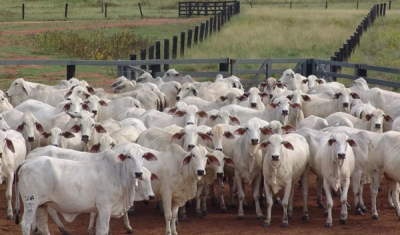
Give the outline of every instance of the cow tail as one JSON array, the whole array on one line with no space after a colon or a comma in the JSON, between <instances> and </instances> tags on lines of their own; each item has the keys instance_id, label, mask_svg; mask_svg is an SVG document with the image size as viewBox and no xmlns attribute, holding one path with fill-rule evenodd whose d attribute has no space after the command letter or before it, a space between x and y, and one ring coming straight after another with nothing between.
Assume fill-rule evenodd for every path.
<instances>
[{"instance_id":1,"label":"cow tail","mask_svg":"<svg viewBox=\"0 0 400 235\"><path fill-rule=\"evenodd\" d=\"M20 202L19 189L18 185L19 179L18 173L20 168L23 164L20 164L17 168L15 172L15 178L14 176L15 182L15 200L16 198L15 205L15 215L16 213L15 220L15 224L19 224L20 222L19 216L20 208Z\"/></svg>"}]
</instances>

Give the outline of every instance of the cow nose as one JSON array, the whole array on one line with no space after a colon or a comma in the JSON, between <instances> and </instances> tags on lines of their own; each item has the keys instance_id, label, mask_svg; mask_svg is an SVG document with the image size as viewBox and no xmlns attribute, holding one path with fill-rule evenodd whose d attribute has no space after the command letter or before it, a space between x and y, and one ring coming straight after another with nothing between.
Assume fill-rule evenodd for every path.
<instances>
[{"instance_id":1,"label":"cow nose","mask_svg":"<svg viewBox=\"0 0 400 235\"><path fill-rule=\"evenodd\" d=\"M221 148L216 148L217 151L223 151L223 149Z\"/></svg>"},{"instance_id":2,"label":"cow nose","mask_svg":"<svg viewBox=\"0 0 400 235\"><path fill-rule=\"evenodd\" d=\"M341 159L345 159L345 154L343 153L338 153L338 158Z\"/></svg>"},{"instance_id":3,"label":"cow nose","mask_svg":"<svg viewBox=\"0 0 400 235\"><path fill-rule=\"evenodd\" d=\"M60 145L56 144L53 144L53 146L58 147Z\"/></svg>"},{"instance_id":4,"label":"cow nose","mask_svg":"<svg viewBox=\"0 0 400 235\"><path fill-rule=\"evenodd\" d=\"M144 205L148 205L149 203L149 201L145 200L143 202Z\"/></svg>"},{"instance_id":5,"label":"cow nose","mask_svg":"<svg viewBox=\"0 0 400 235\"><path fill-rule=\"evenodd\" d=\"M92 112L93 114L97 114L97 110L93 110Z\"/></svg>"},{"instance_id":6,"label":"cow nose","mask_svg":"<svg viewBox=\"0 0 400 235\"><path fill-rule=\"evenodd\" d=\"M380 123L376 123L375 126L375 128L381 128L381 124Z\"/></svg>"},{"instance_id":7,"label":"cow nose","mask_svg":"<svg viewBox=\"0 0 400 235\"><path fill-rule=\"evenodd\" d=\"M176 96L176 100L179 101L180 99L180 97L178 96Z\"/></svg>"},{"instance_id":8,"label":"cow nose","mask_svg":"<svg viewBox=\"0 0 400 235\"><path fill-rule=\"evenodd\" d=\"M272 155L272 160L276 161L279 160L279 155Z\"/></svg>"},{"instance_id":9,"label":"cow nose","mask_svg":"<svg viewBox=\"0 0 400 235\"><path fill-rule=\"evenodd\" d=\"M343 102L343 107L347 107L345 108L349 107L349 103L345 102L344 104Z\"/></svg>"},{"instance_id":10,"label":"cow nose","mask_svg":"<svg viewBox=\"0 0 400 235\"><path fill-rule=\"evenodd\" d=\"M224 174L222 172L218 172L217 175L217 177L222 178Z\"/></svg>"},{"instance_id":11,"label":"cow nose","mask_svg":"<svg viewBox=\"0 0 400 235\"><path fill-rule=\"evenodd\" d=\"M192 122L187 122L187 125L194 125L194 123Z\"/></svg>"},{"instance_id":12,"label":"cow nose","mask_svg":"<svg viewBox=\"0 0 400 235\"><path fill-rule=\"evenodd\" d=\"M137 178L141 178L143 173L141 172L135 172L136 179Z\"/></svg>"},{"instance_id":13,"label":"cow nose","mask_svg":"<svg viewBox=\"0 0 400 235\"><path fill-rule=\"evenodd\" d=\"M7 97L9 97L8 92L5 93Z\"/></svg>"},{"instance_id":14,"label":"cow nose","mask_svg":"<svg viewBox=\"0 0 400 235\"><path fill-rule=\"evenodd\" d=\"M84 141L89 141L89 136L87 135L82 135L82 136L81 140Z\"/></svg>"},{"instance_id":15,"label":"cow nose","mask_svg":"<svg viewBox=\"0 0 400 235\"><path fill-rule=\"evenodd\" d=\"M251 139L251 142L254 146L254 144L258 144L258 139Z\"/></svg>"},{"instance_id":16,"label":"cow nose","mask_svg":"<svg viewBox=\"0 0 400 235\"><path fill-rule=\"evenodd\" d=\"M196 146L194 145L188 145L188 149L190 150L194 148Z\"/></svg>"},{"instance_id":17,"label":"cow nose","mask_svg":"<svg viewBox=\"0 0 400 235\"><path fill-rule=\"evenodd\" d=\"M152 200L156 197L154 195L150 195L149 198L149 200Z\"/></svg>"},{"instance_id":18,"label":"cow nose","mask_svg":"<svg viewBox=\"0 0 400 235\"><path fill-rule=\"evenodd\" d=\"M34 141L34 137L29 137L26 139L30 142Z\"/></svg>"},{"instance_id":19,"label":"cow nose","mask_svg":"<svg viewBox=\"0 0 400 235\"><path fill-rule=\"evenodd\" d=\"M273 97L272 93L271 95L270 93L269 98L272 99Z\"/></svg>"},{"instance_id":20,"label":"cow nose","mask_svg":"<svg viewBox=\"0 0 400 235\"><path fill-rule=\"evenodd\" d=\"M282 115L288 115L289 113L289 111L287 110L282 110Z\"/></svg>"},{"instance_id":21,"label":"cow nose","mask_svg":"<svg viewBox=\"0 0 400 235\"><path fill-rule=\"evenodd\" d=\"M197 175L201 176L204 175L204 170L197 170Z\"/></svg>"},{"instance_id":22,"label":"cow nose","mask_svg":"<svg viewBox=\"0 0 400 235\"><path fill-rule=\"evenodd\" d=\"M257 103L251 103L251 107L257 107Z\"/></svg>"}]
</instances>

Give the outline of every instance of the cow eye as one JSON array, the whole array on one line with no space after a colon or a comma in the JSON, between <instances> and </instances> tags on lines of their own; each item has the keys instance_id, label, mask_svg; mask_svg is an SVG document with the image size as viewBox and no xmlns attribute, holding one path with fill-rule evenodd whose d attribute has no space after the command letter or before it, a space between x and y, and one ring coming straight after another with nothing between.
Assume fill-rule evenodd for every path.
<instances>
[{"instance_id":1,"label":"cow eye","mask_svg":"<svg viewBox=\"0 0 400 235\"><path fill-rule=\"evenodd\" d=\"M196 157L193 153L192 156L194 159Z\"/></svg>"}]
</instances>

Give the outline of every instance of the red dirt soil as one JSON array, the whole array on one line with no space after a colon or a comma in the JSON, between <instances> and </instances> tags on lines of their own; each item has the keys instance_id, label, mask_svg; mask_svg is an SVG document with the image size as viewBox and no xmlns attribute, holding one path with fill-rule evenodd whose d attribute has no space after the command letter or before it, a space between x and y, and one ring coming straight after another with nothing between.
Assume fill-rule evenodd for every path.
<instances>
[{"instance_id":1,"label":"red dirt soil","mask_svg":"<svg viewBox=\"0 0 400 235\"><path fill-rule=\"evenodd\" d=\"M267 228L262 227L263 221L257 220L251 196L251 192L247 189L247 200L250 205L245 211L245 219L241 221L236 221L237 207L233 209L229 208L227 214L221 214L218 207L212 207L208 202L208 215L202 219L195 218L195 207L187 207L189 222L181 222L177 229L178 233L182 235L229 235L234 234L246 235L263 234L267 233L295 235L304 234L374 234L399 234L400 224L397 220L395 211L387 206L385 180L382 185L383 191L379 193L377 201L378 212L380 216L380 221L372 220L370 211L371 207L369 185L364 185L364 200L369 211L363 215L355 215L353 195L350 189L348 199L352 207L348 211L349 215L345 225L339 225L340 205L339 198L334 198L333 219L333 228L325 228L326 219L323 215L324 210L317 207L315 194L315 176L311 175L310 180L311 184L309 190L308 207L310 220L306 222L301 221L302 213L302 202L301 189L296 189L294 199L294 208L293 217L289 222L290 228L281 228L283 211L281 206L273 205L271 226ZM155 206L155 202L153 201L147 206L140 202L135 203L135 215L129 217L134 233L138 235L155 235L165 234L165 221ZM5 185L1 185L0 196L0 235L10 235L21 234L21 228L12 221L6 219L6 212ZM147 19L138 22L102 25L98 24L88 25L84 28L109 27L124 27L128 25L177 23L191 20L195 21L200 19ZM71 223L67 223L60 217L70 234L87 234L89 214L81 214ZM113 235L126 234L122 218L112 218L109 223ZM31 34L43 32L49 30L60 30L67 29L68 21L64 28L12 31L2 31L2 35L13 34ZM57 235L61 234L53 222L49 218L49 226L51 234ZM228 185L225 189L226 200L228 200ZM263 206L262 210L265 216L266 210Z\"/></svg>"}]
</instances>

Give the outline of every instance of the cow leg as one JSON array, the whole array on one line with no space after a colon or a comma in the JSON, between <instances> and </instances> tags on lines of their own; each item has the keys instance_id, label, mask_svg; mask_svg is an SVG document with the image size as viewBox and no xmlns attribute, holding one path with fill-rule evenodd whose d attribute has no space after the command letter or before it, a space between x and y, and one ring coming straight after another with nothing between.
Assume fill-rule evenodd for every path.
<instances>
[{"instance_id":1,"label":"cow leg","mask_svg":"<svg viewBox=\"0 0 400 235\"><path fill-rule=\"evenodd\" d=\"M62 234L63 235L67 235L69 234L67 230L65 228L63 224L60 220L59 218L56 210L50 207L47 207L47 211L50 216L54 222L55 223Z\"/></svg>"},{"instance_id":2,"label":"cow leg","mask_svg":"<svg viewBox=\"0 0 400 235\"><path fill-rule=\"evenodd\" d=\"M254 181L252 185L253 195L254 200L256 209L256 214L259 219L263 219L263 216L262 211L260 205L260 190L261 178L261 174L259 174L259 175Z\"/></svg>"},{"instance_id":3,"label":"cow leg","mask_svg":"<svg viewBox=\"0 0 400 235\"><path fill-rule=\"evenodd\" d=\"M347 197L348 191L350 184L350 178L347 178L343 185L343 188L341 196L341 200L342 208L340 218L340 224L342 224L344 225L348 216L347 209Z\"/></svg>"},{"instance_id":4,"label":"cow leg","mask_svg":"<svg viewBox=\"0 0 400 235\"><path fill-rule=\"evenodd\" d=\"M7 218L8 220L12 220L13 218L12 199L12 187L14 178L14 174L10 174L9 178L7 180L6 198L7 200ZM18 198L18 195L15 196Z\"/></svg>"},{"instance_id":5,"label":"cow leg","mask_svg":"<svg viewBox=\"0 0 400 235\"><path fill-rule=\"evenodd\" d=\"M211 202L212 206L216 206L218 202L217 203L217 198L215 197L214 186L214 182L210 184L209 187L210 187L209 192Z\"/></svg>"},{"instance_id":6,"label":"cow leg","mask_svg":"<svg viewBox=\"0 0 400 235\"><path fill-rule=\"evenodd\" d=\"M326 197L327 216L326 226L327 228L331 228L332 226L332 213L333 201L331 192L329 184L324 178L323 181L323 185Z\"/></svg>"},{"instance_id":7,"label":"cow leg","mask_svg":"<svg viewBox=\"0 0 400 235\"><path fill-rule=\"evenodd\" d=\"M172 206L172 215L171 230L171 234L174 235L178 235L177 231L176 230L176 223L178 216L179 205L175 203L173 203Z\"/></svg>"},{"instance_id":8,"label":"cow leg","mask_svg":"<svg viewBox=\"0 0 400 235\"><path fill-rule=\"evenodd\" d=\"M375 169L373 169L371 177L370 192L371 190L371 207L372 219L374 219L379 220L379 216L377 210L376 204L376 200L378 193L382 173Z\"/></svg>"},{"instance_id":9,"label":"cow leg","mask_svg":"<svg viewBox=\"0 0 400 235\"><path fill-rule=\"evenodd\" d=\"M387 177L386 178L387 184L387 188L388 192L387 193L387 197L389 208L395 208L394 201L392 199L392 194L394 194L394 188L392 187L393 185L393 180Z\"/></svg>"},{"instance_id":10,"label":"cow leg","mask_svg":"<svg viewBox=\"0 0 400 235\"><path fill-rule=\"evenodd\" d=\"M36 229L38 233L36 234L46 235L50 235L50 234L48 226L48 214L45 206L40 206L37 208L36 215Z\"/></svg>"},{"instance_id":11,"label":"cow leg","mask_svg":"<svg viewBox=\"0 0 400 235\"><path fill-rule=\"evenodd\" d=\"M207 196L209 192L208 187L208 185L205 185L204 184L202 192L203 190L202 196L203 196L202 200L201 213L202 213L204 217L205 216L207 215L207 206L206 202L207 200Z\"/></svg>"},{"instance_id":12,"label":"cow leg","mask_svg":"<svg viewBox=\"0 0 400 235\"><path fill-rule=\"evenodd\" d=\"M179 207L179 221L187 222L189 221L188 217L186 213L186 206L184 205L181 207Z\"/></svg>"},{"instance_id":13,"label":"cow leg","mask_svg":"<svg viewBox=\"0 0 400 235\"><path fill-rule=\"evenodd\" d=\"M36 201L33 201L29 202L24 202L24 212L22 218L21 225L22 231L22 235L30 235L32 224L35 221L36 217L37 203L34 202ZM21 197L24 198L24 196L27 196L21 194Z\"/></svg>"},{"instance_id":14,"label":"cow leg","mask_svg":"<svg viewBox=\"0 0 400 235\"><path fill-rule=\"evenodd\" d=\"M292 187L292 181L289 181L288 183L287 181L284 190L284 196L282 201L283 211L283 218L282 227L287 228L289 227L288 220L288 206L289 198L291 193Z\"/></svg>"},{"instance_id":15,"label":"cow leg","mask_svg":"<svg viewBox=\"0 0 400 235\"><path fill-rule=\"evenodd\" d=\"M171 226L176 226L174 221L173 225L171 224L172 222L172 200L171 195L164 195L162 196L162 200L164 211L164 215L166 222L166 235L167 235L171 234Z\"/></svg>"},{"instance_id":16,"label":"cow leg","mask_svg":"<svg viewBox=\"0 0 400 235\"><path fill-rule=\"evenodd\" d=\"M267 209L266 214L266 218L263 225L264 227L268 227L270 226L271 216L271 211L273 203L273 194L271 189L269 185L265 182L264 181L264 186L266 193Z\"/></svg>"},{"instance_id":17,"label":"cow leg","mask_svg":"<svg viewBox=\"0 0 400 235\"><path fill-rule=\"evenodd\" d=\"M242 183L243 183L239 174L236 170L235 173L235 184L237 188L239 202L239 206L237 219L239 220L243 220L244 218L243 205L245 198L245 194L244 192Z\"/></svg>"},{"instance_id":18,"label":"cow leg","mask_svg":"<svg viewBox=\"0 0 400 235\"><path fill-rule=\"evenodd\" d=\"M305 170L307 171L302 175L302 185L303 193L302 191L303 197L303 214L302 219L303 221L307 221L309 220L307 202L308 195L309 181L309 170ZM293 197L291 203L293 206ZM292 191L294 191L293 189L292 187Z\"/></svg>"},{"instance_id":19,"label":"cow leg","mask_svg":"<svg viewBox=\"0 0 400 235\"><path fill-rule=\"evenodd\" d=\"M317 204L319 208L325 208L325 207L322 201L322 196L323 182L323 178L318 176L317 175L316 182L316 194Z\"/></svg>"},{"instance_id":20,"label":"cow leg","mask_svg":"<svg viewBox=\"0 0 400 235\"><path fill-rule=\"evenodd\" d=\"M220 207L221 213L224 213L224 215L227 211L226 205L224 199L223 191L223 187L222 184L223 186L222 178L220 177L218 177L217 181L218 187L218 191L220 202ZM215 184L212 184L212 188L211 188L213 192L213 185Z\"/></svg>"},{"instance_id":21,"label":"cow leg","mask_svg":"<svg viewBox=\"0 0 400 235\"><path fill-rule=\"evenodd\" d=\"M203 191L203 189L204 185L199 185L197 186L196 197L196 217L199 218L203 218L203 215L201 211L201 198Z\"/></svg>"},{"instance_id":22,"label":"cow leg","mask_svg":"<svg viewBox=\"0 0 400 235\"><path fill-rule=\"evenodd\" d=\"M124 213L123 217L124 223L126 229L128 234L132 234L133 232L133 230L131 226L130 225L129 219L128 217L128 213Z\"/></svg>"},{"instance_id":23,"label":"cow leg","mask_svg":"<svg viewBox=\"0 0 400 235\"><path fill-rule=\"evenodd\" d=\"M363 215L360 202L360 187L362 187L361 182L361 171L355 170L355 171L351 177L352 189L354 196L354 201L356 212L356 214L361 215Z\"/></svg>"},{"instance_id":24,"label":"cow leg","mask_svg":"<svg viewBox=\"0 0 400 235\"><path fill-rule=\"evenodd\" d=\"M93 235L95 234L94 223L97 216L97 213L90 213L90 218L89 222L88 233L89 235Z\"/></svg>"},{"instance_id":25,"label":"cow leg","mask_svg":"<svg viewBox=\"0 0 400 235\"><path fill-rule=\"evenodd\" d=\"M98 212L96 224L96 235L108 235L109 233L109 225L111 212L111 208L107 207L102 207L97 208L98 210Z\"/></svg>"}]
</instances>

